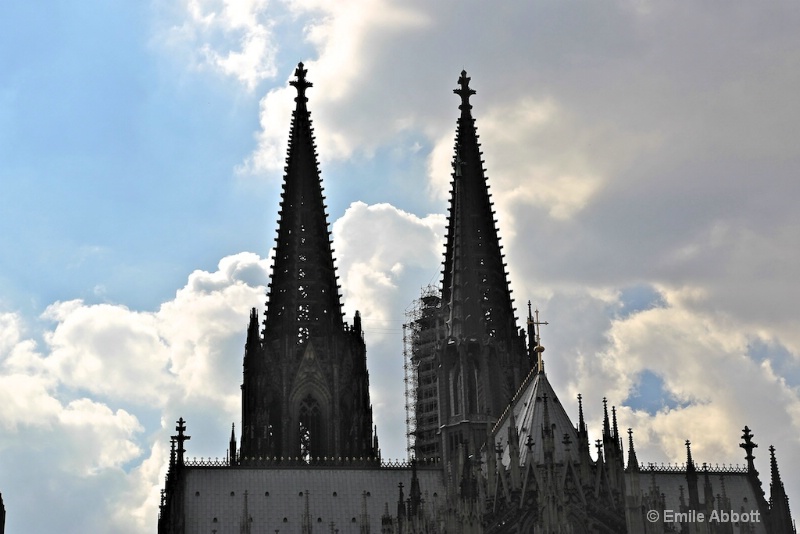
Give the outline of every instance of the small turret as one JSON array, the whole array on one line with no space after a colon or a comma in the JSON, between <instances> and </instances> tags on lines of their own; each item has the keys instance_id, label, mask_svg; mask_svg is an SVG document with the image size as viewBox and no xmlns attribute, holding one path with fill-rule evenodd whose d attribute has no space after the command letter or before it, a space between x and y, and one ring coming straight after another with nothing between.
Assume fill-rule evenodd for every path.
<instances>
[{"instance_id":1,"label":"small turret","mask_svg":"<svg viewBox=\"0 0 800 534\"><path fill-rule=\"evenodd\" d=\"M635 452L633 438L633 432L631 428L628 428L629 444L627 468L628 471L634 473L639 473L639 466L637 457Z\"/></svg>"},{"instance_id":2,"label":"small turret","mask_svg":"<svg viewBox=\"0 0 800 534\"><path fill-rule=\"evenodd\" d=\"M237 445L235 435L235 425L236 424L232 423L232 427L230 439L229 444L229 449L228 453L229 459L229 465L233 466L237 464Z\"/></svg>"},{"instance_id":3,"label":"small turret","mask_svg":"<svg viewBox=\"0 0 800 534\"><path fill-rule=\"evenodd\" d=\"M742 438L743 442L739 446L745 450L746 454L745 458L747 462L747 477L753 487L757 502L758 508L763 512L768 510L769 505L764 495L764 491L762 487L762 483L759 477L759 473L756 469L754 463L755 456L752 451L759 446L752 440L753 435L748 426L744 426Z\"/></svg>"},{"instance_id":4,"label":"small turret","mask_svg":"<svg viewBox=\"0 0 800 534\"><path fill-rule=\"evenodd\" d=\"M775 450L774 446L769 446L770 456L771 475L770 490L770 507L769 522L772 532L785 532L791 534L796 532L793 524L789 507L789 502L781 479L775 454Z\"/></svg>"},{"instance_id":5,"label":"small turret","mask_svg":"<svg viewBox=\"0 0 800 534\"><path fill-rule=\"evenodd\" d=\"M687 488L689 496L689 508L696 511L699 510L699 505L698 480L696 467L692 458L691 447L691 442L687 439L685 442L687 452L686 469Z\"/></svg>"},{"instance_id":6,"label":"small turret","mask_svg":"<svg viewBox=\"0 0 800 534\"><path fill-rule=\"evenodd\" d=\"M590 444L588 434L588 430L585 422L582 401L582 395L578 393L579 420L577 428L579 457L580 459L580 475L583 485L590 484L591 480L591 465Z\"/></svg>"},{"instance_id":7,"label":"small turret","mask_svg":"<svg viewBox=\"0 0 800 534\"><path fill-rule=\"evenodd\" d=\"M184 453L186 452L184 446L184 442L192 438L184 434L186 428L185 421L182 417L177 421L177 425L175 428L177 432L177 435L171 437L177 445L177 458L175 463L179 467L183 467L184 463Z\"/></svg>"}]
</instances>

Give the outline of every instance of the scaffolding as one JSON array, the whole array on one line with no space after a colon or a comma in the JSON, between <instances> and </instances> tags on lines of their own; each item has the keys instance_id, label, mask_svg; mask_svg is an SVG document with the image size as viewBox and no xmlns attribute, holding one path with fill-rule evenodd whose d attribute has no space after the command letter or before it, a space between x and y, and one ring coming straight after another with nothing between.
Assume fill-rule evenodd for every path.
<instances>
[{"instance_id":1,"label":"scaffolding","mask_svg":"<svg viewBox=\"0 0 800 534\"><path fill-rule=\"evenodd\" d=\"M436 378L436 343L441 334L444 322L440 320L441 306L441 295L438 287L430 285L422 288L420 298L415 300L406 311L406 321L403 326L403 341L407 451L409 458L435 458L440 455L437 376Z\"/></svg>"},{"instance_id":2,"label":"scaffolding","mask_svg":"<svg viewBox=\"0 0 800 534\"><path fill-rule=\"evenodd\" d=\"M416 424L416 411L417 367L413 361L412 356L412 343L414 326L412 321L403 324L403 358L405 401L406 444L407 458L410 462L414 457L414 453ZM408 318L410 312L407 308L406 317Z\"/></svg>"}]
</instances>

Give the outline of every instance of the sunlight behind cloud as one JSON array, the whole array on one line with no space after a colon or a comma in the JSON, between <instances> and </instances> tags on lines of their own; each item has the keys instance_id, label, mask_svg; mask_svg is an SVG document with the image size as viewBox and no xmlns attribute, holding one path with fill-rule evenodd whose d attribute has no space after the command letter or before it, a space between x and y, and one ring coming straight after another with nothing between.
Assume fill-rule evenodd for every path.
<instances>
[{"instance_id":1,"label":"sunlight behind cloud","mask_svg":"<svg viewBox=\"0 0 800 534\"><path fill-rule=\"evenodd\" d=\"M267 9L269 2L265 0L187 0L186 5L187 20L180 26L174 27L171 32L173 41L187 41L196 48L199 58L199 65L215 69L228 76L232 76L250 90L254 90L260 82L276 75L275 58L277 50Z\"/></svg>"}]
</instances>

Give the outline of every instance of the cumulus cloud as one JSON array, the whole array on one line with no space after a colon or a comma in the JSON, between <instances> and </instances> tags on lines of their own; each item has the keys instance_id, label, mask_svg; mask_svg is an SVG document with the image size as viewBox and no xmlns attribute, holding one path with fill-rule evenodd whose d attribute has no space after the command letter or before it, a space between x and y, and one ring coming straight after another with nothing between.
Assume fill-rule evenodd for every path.
<instances>
[{"instance_id":1,"label":"cumulus cloud","mask_svg":"<svg viewBox=\"0 0 800 534\"><path fill-rule=\"evenodd\" d=\"M377 0L346 3L193 0L180 5L182 19L169 32L170 43L188 47L193 65L237 80L250 91L264 89L253 152L240 168L244 172L274 171L283 165L294 91L286 85L297 59L305 59L314 88L309 92L321 160L364 163L411 132L421 144L422 172L407 181L445 209L458 101L450 92L462 67L472 76L474 108L516 298L533 301L550 324L542 330L548 374L572 416L577 413L575 395L581 391L593 433L599 429L603 395L619 407L620 425L633 427L641 461L683 461L683 439L692 439L698 461L742 462L737 440L744 423L756 432L758 470L767 474L765 445L775 443L785 473L798 465L800 348L797 271L800 219L795 204L800 81L797 10L774 6L618 2L611 5L588 1L566 4L516 1L503 4ZM56 453L42 463L44 471L106 487L109 505L95 514L112 517L120 532L152 528L173 420L183 414L192 426L191 454L215 454L224 449L230 421L238 421L241 351L249 307L262 303L267 263L256 255L242 254L223 259L215 272L195 271L176 295L156 311L144 312L111 303L97 305L75 300L55 303L45 311L43 336L32 335L18 314L0 314L0 461L31 465L43 462L21 450L26 441L63 443L77 463L65 467ZM401 313L424 285L439 281L444 216L413 214L415 205L353 203L332 227L346 310L363 312L376 415L384 451L403 451ZM635 394L644 376L656 377L666 402L656 411L637 404ZM281 42L282 50L304 51L277 74L279 32L293 36ZM652 292L645 305L631 304L632 287ZM98 442L81 455L77 434ZM372 177L351 187L372 188L382 185ZM794 503L800 490L797 481L786 481ZM265 79L283 77L279 88L266 88ZM86 522L83 532L106 524Z\"/></svg>"},{"instance_id":2,"label":"cumulus cloud","mask_svg":"<svg viewBox=\"0 0 800 534\"><path fill-rule=\"evenodd\" d=\"M4 432L0 440L1 460L34 462L48 473L41 480L54 481L61 487L83 487L88 495L102 493L105 505L95 510L82 510L83 516L74 531L104 529L109 516L118 532L135 532L152 528L174 419L181 415L195 421L201 438L206 433L219 433L219 444L210 442L197 451L213 450L227 442L226 428L239 414L238 385L241 379L241 359L249 309L263 302L268 261L250 252L222 258L215 272L194 271L172 299L153 312L134 311L116 303L91 305L79 300L53 303L42 315L44 344L40 347L25 335L22 319L15 313L0 314L0 425ZM163 420L154 429L151 414L162 414ZM40 520L57 520L57 513ZM28 491L14 497L22 500ZM57 529L43 524L42 530Z\"/></svg>"},{"instance_id":3,"label":"cumulus cloud","mask_svg":"<svg viewBox=\"0 0 800 534\"><path fill-rule=\"evenodd\" d=\"M351 315L355 309L359 309L365 319L387 320L398 315L398 310L404 307L409 296L406 273L411 269L436 270L439 263L446 219L440 214L429 215L421 218L388 204L368 205L362 202L354 202L333 225L333 236L346 306Z\"/></svg>"},{"instance_id":4,"label":"cumulus cloud","mask_svg":"<svg viewBox=\"0 0 800 534\"><path fill-rule=\"evenodd\" d=\"M275 75L275 57L277 50L270 17L267 11L268 0L186 0L183 4L185 19L171 28L164 38L173 45L188 47L197 67L209 68L236 79L251 91L261 82Z\"/></svg>"},{"instance_id":5,"label":"cumulus cloud","mask_svg":"<svg viewBox=\"0 0 800 534\"><path fill-rule=\"evenodd\" d=\"M575 396L579 391L584 397L584 408L595 436L601 429L603 396L619 408L620 426L633 428L640 462L683 462L685 458L684 440L691 439L695 460L716 463L743 463L743 456L738 446L742 428L749 424L761 441L777 445L783 466L798 465L800 387L774 371L772 358L768 356L761 362L751 357L750 348L759 336L740 321L721 312L708 313L685 304L705 298L702 292L689 288L678 290L659 288L660 298L654 306L624 315L613 314L624 304L578 294L567 300L558 291L545 305L551 325L544 335L546 368L558 391L570 394L564 404L575 407ZM637 400L639 380L644 373L657 377L661 390L646 393L661 396L662 406L656 409L644 406ZM762 473L768 471L768 456L762 452L757 464ZM562 325L561 320L574 322ZM585 316L588 309L593 318ZM599 335L605 339L592 339Z\"/></svg>"},{"instance_id":6,"label":"cumulus cloud","mask_svg":"<svg viewBox=\"0 0 800 534\"><path fill-rule=\"evenodd\" d=\"M371 398L384 454L388 457L404 457L405 430L403 404L397 401L403 398L403 381L398 379L403 374L402 341L402 325L406 319L403 312L419 294L422 285L437 282L445 223L444 217L440 213L419 217L387 204L368 205L362 202L354 202L333 225L333 236L342 288L344 309L351 318L356 309L361 312L367 347Z\"/></svg>"}]
</instances>

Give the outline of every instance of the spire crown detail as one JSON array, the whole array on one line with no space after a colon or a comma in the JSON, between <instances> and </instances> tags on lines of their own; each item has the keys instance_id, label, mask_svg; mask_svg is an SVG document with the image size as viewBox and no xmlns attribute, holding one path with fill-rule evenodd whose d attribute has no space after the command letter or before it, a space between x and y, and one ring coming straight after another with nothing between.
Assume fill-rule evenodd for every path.
<instances>
[{"instance_id":1,"label":"spire crown detail","mask_svg":"<svg viewBox=\"0 0 800 534\"><path fill-rule=\"evenodd\" d=\"M462 70L461 74L458 80L459 88L453 90L453 92L461 97L462 102L459 108L462 112L467 113L472 109L469 98L477 92L469 87L470 77L468 77L466 71Z\"/></svg>"},{"instance_id":2,"label":"spire crown detail","mask_svg":"<svg viewBox=\"0 0 800 534\"><path fill-rule=\"evenodd\" d=\"M294 73L297 79L289 82L292 86L296 88L298 93L294 100L298 103L305 103L309 100L305 95L306 90L314 85L306 79L307 69L304 68L304 64L300 62Z\"/></svg>"}]
</instances>

